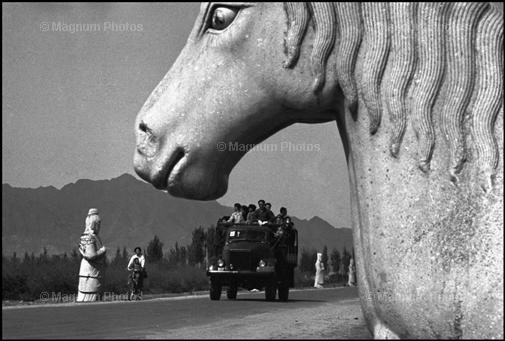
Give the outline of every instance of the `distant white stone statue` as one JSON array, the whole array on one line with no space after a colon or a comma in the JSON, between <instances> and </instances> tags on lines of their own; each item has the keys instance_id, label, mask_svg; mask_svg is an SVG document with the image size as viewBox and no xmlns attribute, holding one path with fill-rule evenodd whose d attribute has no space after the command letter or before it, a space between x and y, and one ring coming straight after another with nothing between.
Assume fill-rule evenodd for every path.
<instances>
[{"instance_id":1,"label":"distant white stone statue","mask_svg":"<svg viewBox=\"0 0 505 341\"><path fill-rule=\"evenodd\" d=\"M350 258L350 261L348 271L348 286L356 286L355 267L353 258Z\"/></svg>"},{"instance_id":2,"label":"distant white stone statue","mask_svg":"<svg viewBox=\"0 0 505 341\"><path fill-rule=\"evenodd\" d=\"M79 280L77 302L83 302L98 301L101 285L102 268L104 261L106 250L98 236L101 221L96 208L91 208L89 211L85 221L85 229L80 238L79 250L83 258L81 262L79 274Z\"/></svg>"},{"instance_id":3,"label":"distant white stone statue","mask_svg":"<svg viewBox=\"0 0 505 341\"><path fill-rule=\"evenodd\" d=\"M318 288L322 288L324 283L324 271L325 269L324 264L322 261L322 253L317 253L317 259L315 265L316 269L316 273L315 278L314 287Z\"/></svg>"}]
</instances>

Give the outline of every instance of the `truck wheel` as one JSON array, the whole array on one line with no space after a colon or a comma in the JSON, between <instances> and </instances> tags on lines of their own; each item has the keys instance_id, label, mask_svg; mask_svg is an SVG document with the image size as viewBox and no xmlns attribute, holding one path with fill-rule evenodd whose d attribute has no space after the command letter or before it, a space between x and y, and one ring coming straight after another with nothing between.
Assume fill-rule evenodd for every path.
<instances>
[{"instance_id":1,"label":"truck wheel","mask_svg":"<svg viewBox=\"0 0 505 341\"><path fill-rule=\"evenodd\" d=\"M279 300L282 301L288 301L289 293L289 286L285 284L283 284L278 288L278 292Z\"/></svg>"},{"instance_id":2,"label":"truck wheel","mask_svg":"<svg viewBox=\"0 0 505 341\"><path fill-rule=\"evenodd\" d=\"M221 284L214 280L211 280L210 291L210 299L213 300L219 300L221 296L221 292L222 288Z\"/></svg>"},{"instance_id":3,"label":"truck wheel","mask_svg":"<svg viewBox=\"0 0 505 341\"><path fill-rule=\"evenodd\" d=\"M237 295L237 286L233 285L232 285L228 287L227 292L227 298L232 300L236 299Z\"/></svg>"},{"instance_id":4,"label":"truck wheel","mask_svg":"<svg viewBox=\"0 0 505 341\"><path fill-rule=\"evenodd\" d=\"M276 288L275 284L271 283L272 284L268 284L265 289L265 299L268 301L274 301L276 296Z\"/></svg>"}]
</instances>

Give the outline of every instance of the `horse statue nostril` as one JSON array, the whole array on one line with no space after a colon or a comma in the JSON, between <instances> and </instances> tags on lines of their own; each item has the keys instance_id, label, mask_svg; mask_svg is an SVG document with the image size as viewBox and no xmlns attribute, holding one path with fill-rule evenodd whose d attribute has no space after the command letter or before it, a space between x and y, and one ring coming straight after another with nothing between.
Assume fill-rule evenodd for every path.
<instances>
[{"instance_id":1,"label":"horse statue nostril","mask_svg":"<svg viewBox=\"0 0 505 341\"><path fill-rule=\"evenodd\" d=\"M137 152L144 156L149 157L153 157L157 153L159 146L158 139L154 136L152 131L144 122L140 122L138 127L140 131L137 135Z\"/></svg>"}]
</instances>

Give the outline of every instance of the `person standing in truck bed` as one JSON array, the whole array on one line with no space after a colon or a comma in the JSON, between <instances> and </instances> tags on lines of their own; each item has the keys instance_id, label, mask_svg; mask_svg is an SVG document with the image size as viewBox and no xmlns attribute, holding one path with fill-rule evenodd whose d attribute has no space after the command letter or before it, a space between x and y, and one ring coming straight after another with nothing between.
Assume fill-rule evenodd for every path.
<instances>
[{"instance_id":1,"label":"person standing in truck bed","mask_svg":"<svg viewBox=\"0 0 505 341\"><path fill-rule=\"evenodd\" d=\"M242 223L245 221L241 212L242 206L240 203L235 203L234 206L234 211L227 222L236 224L238 223Z\"/></svg>"},{"instance_id":2,"label":"person standing in truck bed","mask_svg":"<svg viewBox=\"0 0 505 341\"><path fill-rule=\"evenodd\" d=\"M242 205L241 212L243 219L244 222L248 221L247 220L248 210L248 206L246 205Z\"/></svg>"},{"instance_id":3,"label":"person standing in truck bed","mask_svg":"<svg viewBox=\"0 0 505 341\"><path fill-rule=\"evenodd\" d=\"M252 223L254 214L256 210L256 206L254 204L250 204L248 207L248 211L246 219L246 221L249 225L250 224Z\"/></svg>"},{"instance_id":4,"label":"person standing in truck bed","mask_svg":"<svg viewBox=\"0 0 505 341\"><path fill-rule=\"evenodd\" d=\"M266 208L265 201L262 199L258 201L258 204L259 208L254 212L253 217L253 222L257 221L258 222L272 222L275 218L274 214L269 210Z\"/></svg>"},{"instance_id":5,"label":"person standing in truck bed","mask_svg":"<svg viewBox=\"0 0 505 341\"><path fill-rule=\"evenodd\" d=\"M277 215L275 220L276 224L282 224L287 226L285 227L290 227L291 223L291 219L287 214L287 210L285 207L281 207L280 210L280 214Z\"/></svg>"}]
</instances>

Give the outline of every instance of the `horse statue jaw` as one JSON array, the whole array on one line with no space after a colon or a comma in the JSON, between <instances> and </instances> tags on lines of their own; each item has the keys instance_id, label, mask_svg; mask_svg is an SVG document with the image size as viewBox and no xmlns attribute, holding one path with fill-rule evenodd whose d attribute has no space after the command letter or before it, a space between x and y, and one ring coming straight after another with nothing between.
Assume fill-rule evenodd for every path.
<instances>
[{"instance_id":1,"label":"horse statue jaw","mask_svg":"<svg viewBox=\"0 0 505 341\"><path fill-rule=\"evenodd\" d=\"M187 44L174 65L152 94L138 115L136 124L137 144L134 160L136 172L159 189L167 189L171 194L196 199L213 199L226 192L227 176L245 151L230 151L229 143L255 144L292 123L336 120L346 152L351 188L351 202L356 270L362 308L370 329L377 338L503 338L503 15L487 3L262 3L248 4L204 4Z\"/></svg>"}]
</instances>

